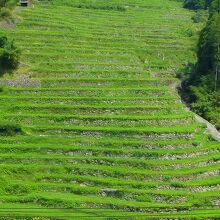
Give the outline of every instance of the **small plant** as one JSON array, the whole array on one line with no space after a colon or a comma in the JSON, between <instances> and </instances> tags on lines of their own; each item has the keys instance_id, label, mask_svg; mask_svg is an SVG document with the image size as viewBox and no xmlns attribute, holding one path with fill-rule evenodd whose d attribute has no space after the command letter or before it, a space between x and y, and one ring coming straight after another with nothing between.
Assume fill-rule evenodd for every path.
<instances>
[{"instance_id":1,"label":"small plant","mask_svg":"<svg viewBox=\"0 0 220 220\"><path fill-rule=\"evenodd\" d=\"M185 32L186 36L188 37L192 37L193 35L193 31L191 29L187 29Z\"/></svg>"}]
</instances>

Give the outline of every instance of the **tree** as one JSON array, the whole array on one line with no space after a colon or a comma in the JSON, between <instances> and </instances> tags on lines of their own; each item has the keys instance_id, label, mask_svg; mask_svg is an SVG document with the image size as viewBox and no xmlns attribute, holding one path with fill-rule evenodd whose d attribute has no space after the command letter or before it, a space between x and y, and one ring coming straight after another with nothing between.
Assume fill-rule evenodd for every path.
<instances>
[{"instance_id":1,"label":"tree","mask_svg":"<svg viewBox=\"0 0 220 220\"><path fill-rule=\"evenodd\" d=\"M212 0L184 0L184 7L190 9L194 10L207 9L210 5Z\"/></svg>"},{"instance_id":2,"label":"tree","mask_svg":"<svg viewBox=\"0 0 220 220\"><path fill-rule=\"evenodd\" d=\"M1 37L0 35L0 74L2 74L6 71L10 71L17 68L19 64L20 50L15 46L14 41L9 41L6 36L2 35Z\"/></svg>"}]
</instances>

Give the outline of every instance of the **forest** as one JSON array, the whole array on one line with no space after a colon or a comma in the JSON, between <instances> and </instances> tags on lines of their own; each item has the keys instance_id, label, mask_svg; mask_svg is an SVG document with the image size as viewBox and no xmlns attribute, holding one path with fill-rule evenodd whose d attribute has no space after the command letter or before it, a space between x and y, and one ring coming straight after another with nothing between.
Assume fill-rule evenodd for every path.
<instances>
[{"instance_id":1,"label":"forest","mask_svg":"<svg viewBox=\"0 0 220 220\"><path fill-rule=\"evenodd\" d=\"M216 125L219 130L220 126L220 1L218 0L209 1L201 0L184 0L184 6L191 9L198 10L206 9L209 13L207 24L201 32L197 48L197 52L198 60L197 64L193 67L191 72L184 84L187 93L190 97L189 101L192 103L191 106L193 111L194 111L210 121Z\"/></svg>"}]
</instances>

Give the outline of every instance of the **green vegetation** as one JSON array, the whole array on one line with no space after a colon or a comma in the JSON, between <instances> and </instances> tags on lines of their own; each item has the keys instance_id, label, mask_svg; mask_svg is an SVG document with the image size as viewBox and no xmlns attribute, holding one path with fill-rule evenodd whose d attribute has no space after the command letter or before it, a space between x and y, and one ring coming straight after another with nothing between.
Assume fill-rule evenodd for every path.
<instances>
[{"instance_id":1,"label":"green vegetation","mask_svg":"<svg viewBox=\"0 0 220 220\"><path fill-rule=\"evenodd\" d=\"M20 54L20 50L15 46L14 41L9 41L7 37L5 35L1 35L0 33L0 75L1 75L5 72L13 70L17 68L19 63Z\"/></svg>"},{"instance_id":2,"label":"green vegetation","mask_svg":"<svg viewBox=\"0 0 220 220\"><path fill-rule=\"evenodd\" d=\"M10 41L7 37L7 36L1 33L0 34L0 76L1 76L6 72L16 69L18 67L19 61L20 52L16 46L15 47L14 41ZM16 0L0 0L0 21L5 20L8 22L13 22L13 20L12 11L17 2Z\"/></svg>"},{"instance_id":3,"label":"green vegetation","mask_svg":"<svg viewBox=\"0 0 220 220\"><path fill-rule=\"evenodd\" d=\"M195 10L207 9L210 5L212 0L184 0L184 7L187 8Z\"/></svg>"},{"instance_id":4,"label":"green vegetation","mask_svg":"<svg viewBox=\"0 0 220 220\"><path fill-rule=\"evenodd\" d=\"M182 2L163 0L115 0L107 1L95 0L85 1L55 0L38 2L32 7L23 8L16 11L19 20L15 29L5 29L4 33L9 39L13 37L21 50L21 63L15 76L4 75L0 81L3 89L0 94L1 122L8 122L1 128L0 143L0 190L1 218L32 219L108 219L211 219L220 217L219 207L220 191L219 185L220 153L219 142L215 141L207 135L205 127L194 120L194 113L186 111L175 88L179 81L175 78L190 62L197 63L195 49L198 38L197 34L205 24L201 22L195 23L191 18L195 15L194 11L182 8ZM118 6L127 8L119 11Z\"/></svg>"},{"instance_id":5,"label":"green vegetation","mask_svg":"<svg viewBox=\"0 0 220 220\"><path fill-rule=\"evenodd\" d=\"M14 21L12 14L12 9L13 9L17 2L17 0L0 0L0 22L1 20Z\"/></svg>"},{"instance_id":6,"label":"green vegetation","mask_svg":"<svg viewBox=\"0 0 220 220\"><path fill-rule=\"evenodd\" d=\"M0 135L10 135L21 134L22 130L20 126L15 124L11 124L6 122L0 122Z\"/></svg>"},{"instance_id":7,"label":"green vegetation","mask_svg":"<svg viewBox=\"0 0 220 220\"><path fill-rule=\"evenodd\" d=\"M198 62L195 67L192 71L190 76L186 85L187 95L190 95L190 100L189 100L192 104L192 110L199 114L213 123L220 129L220 79L219 81L220 75L220 25L220 1L216 0L213 0L209 10L209 18L206 27L202 30L199 41L198 46Z\"/></svg>"}]
</instances>

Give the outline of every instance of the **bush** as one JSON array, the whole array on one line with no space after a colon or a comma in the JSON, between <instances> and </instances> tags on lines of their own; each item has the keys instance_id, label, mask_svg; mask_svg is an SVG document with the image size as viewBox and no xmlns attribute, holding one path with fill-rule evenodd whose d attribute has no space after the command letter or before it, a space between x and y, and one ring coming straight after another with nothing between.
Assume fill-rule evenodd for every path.
<instances>
[{"instance_id":1,"label":"bush","mask_svg":"<svg viewBox=\"0 0 220 220\"><path fill-rule=\"evenodd\" d=\"M5 20L14 22L13 21L12 10L15 6L17 2L16 0L0 0L0 20Z\"/></svg>"},{"instance_id":2,"label":"bush","mask_svg":"<svg viewBox=\"0 0 220 220\"><path fill-rule=\"evenodd\" d=\"M0 126L0 135L9 136L17 134L21 134L22 133L22 129L21 126L20 126L16 124L1 123Z\"/></svg>"},{"instance_id":3,"label":"bush","mask_svg":"<svg viewBox=\"0 0 220 220\"><path fill-rule=\"evenodd\" d=\"M10 41L4 36L0 36L0 73L3 74L4 72L12 70L17 68L19 64L20 52L16 46L15 47L14 41Z\"/></svg>"},{"instance_id":4,"label":"bush","mask_svg":"<svg viewBox=\"0 0 220 220\"><path fill-rule=\"evenodd\" d=\"M6 20L11 20L12 17L11 10L7 8L4 7L0 9L0 18Z\"/></svg>"},{"instance_id":5,"label":"bush","mask_svg":"<svg viewBox=\"0 0 220 220\"><path fill-rule=\"evenodd\" d=\"M191 29L187 29L185 32L185 35L188 37L192 37L193 35L193 31Z\"/></svg>"},{"instance_id":6,"label":"bush","mask_svg":"<svg viewBox=\"0 0 220 220\"><path fill-rule=\"evenodd\" d=\"M15 5L16 7L17 1L17 0L0 0L0 8L4 7L11 8L12 9Z\"/></svg>"},{"instance_id":7,"label":"bush","mask_svg":"<svg viewBox=\"0 0 220 220\"><path fill-rule=\"evenodd\" d=\"M184 0L184 7L189 9L196 10L205 9L210 6L211 0Z\"/></svg>"},{"instance_id":8,"label":"bush","mask_svg":"<svg viewBox=\"0 0 220 220\"><path fill-rule=\"evenodd\" d=\"M206 19L206 17L204 11L200 10L201 11L197 11L197 12L192 18L193 22L196 23L204 22Z\"/></svg>"}]
</instances>

